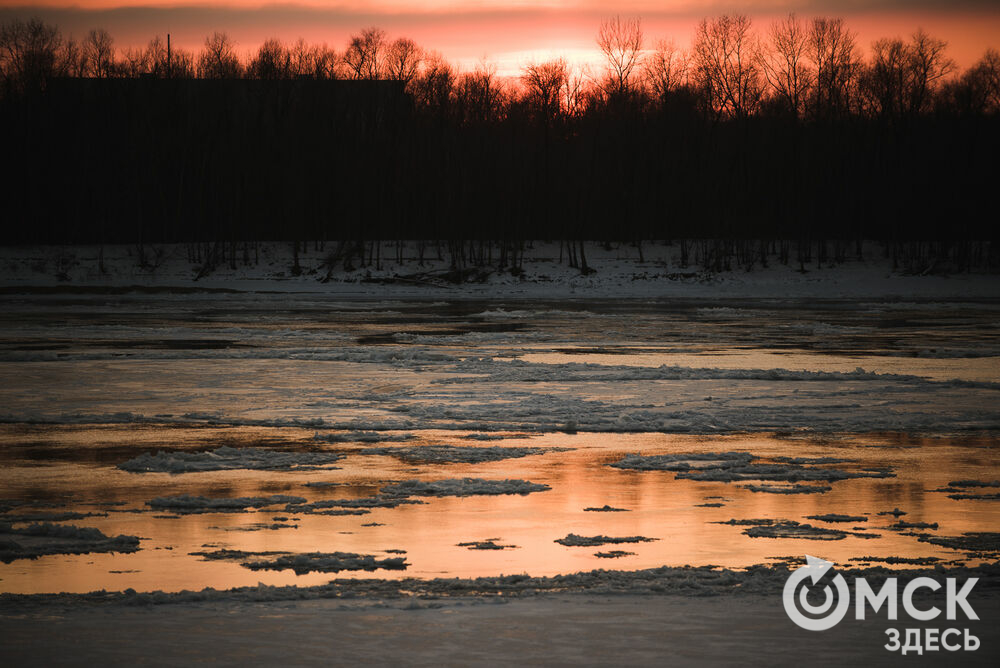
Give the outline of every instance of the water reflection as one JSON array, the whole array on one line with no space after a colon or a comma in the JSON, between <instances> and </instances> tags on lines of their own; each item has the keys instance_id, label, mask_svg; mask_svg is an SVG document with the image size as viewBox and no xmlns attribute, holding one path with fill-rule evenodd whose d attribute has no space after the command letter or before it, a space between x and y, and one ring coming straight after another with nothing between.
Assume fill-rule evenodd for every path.
<instances>
[{"instance_id":1,"label":"water reflection","mask_svg":"<svg viewBox=\"0 0 1000 668\"><path fill-rule=\"evenodd\" d=\"M934 437L900 434L813 437L808 435L692 436L664 434L545 434L477 445L568 447L574 450L480 464L412 464L384 455L358 455L359 444L319 445L302 429L135 426L4 426L0 431L0 498L37 502L32 511L63 509L109 513L65 523L98 528L107 535L130 534L143 537L141 552L124 555L49 556L0 565L0 592L89 591L99 589L171 590L270 584L320 584L334 577L372 577L372 573L310 574L247 570L232 562L205 562L188 553L221 547L246 551L355 552L384 558L388 549L406 550L408 570L375 572L376 577L465 577L519 573L547 575L599 568L638 569L663 565L708 564L737 567L807 552L841 563L863 555L956 558L964 554L918 541L914 536L885 528L897 519L876 514L899 507L909 522L939 523L938 535L998 530L1000 501L953 500L934 490L958 479L995 480L1000 469L996 437ZM843 468L893 467L896 478L837 481L827 494L785 495L754 493L733 484L675 479L673 472L620 470L606 466L626 453L671 453L743 450L760 456L841 457L858 461ZM277 506L243 514L214 513L173 517L144 505L156 496L183 494L224 497L290 494L317 500L371 496L388 481L416 478L427 480L464 477L528 480L549 485L551 490L528 495L427 498L425 504L376 509L361 516L294 515ZM342 449L349 453L338 470L289 472L237 470L176 475L126 473L114 465L140 453L162 449L205 450L222 446ZM829 513L867 516L863 531L881 536L870 540L852 536L836 541L748 538L739 527L714 523L734 519L757 518L785 519L850 530L854 525L825 524L805 517ZM600 548L565 547L553 541L567 535L646 536L657 541ZM471 445L460 433L426 430L404 445L436 444ZM506 550L470 550L456 544L492 538L519 547ZM297 527L255 531L235 530L284 516ZM596 558L595 551L620 548L637 554L614 560ZM606 504L629 512L583 512ZM332 487L305 487L304 482L338 482Z\"/></svg>"}]
</instances>

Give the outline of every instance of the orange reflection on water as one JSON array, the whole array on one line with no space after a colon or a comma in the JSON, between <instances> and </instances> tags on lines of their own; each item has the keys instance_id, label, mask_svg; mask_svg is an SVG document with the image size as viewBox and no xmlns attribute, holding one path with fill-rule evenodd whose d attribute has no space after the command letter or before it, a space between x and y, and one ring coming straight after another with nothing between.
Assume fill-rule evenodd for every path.
<instances>
[{"instance_id":1,"label":"orange reflection on water","mask_svg":"<svg viewBox=\"0 0 1000 668\"><path fill-rule=\"evenodd\" d=\"M156 426L6 426L0 430L3 475L0 498L52 501L57 507L84 511L109 510L108 517L89 517L66 524L96 527L108 535L129 534L143 537L139 553L50 556L0 565L0 591L21 593L134 589L169 591L271 584L318 585L336 577L468 577L522 573L549 575L601 568L632 569L690 564L740 567L807 552L842 564L861 555L960 558L963 554L918 541L916 537L886 529L896 518L876 514L897 507L907 512L906 521L939 523L938 535L953 536L970 531L995 531L1000 519L1000 502L951 499L933 490L957 479L996 479L999 463L996 438L926 438L894 434L833 437L754 435L704 437L663 434L548 434L481 443L461 439L455 432L421 431L417 440L383 447L404 447L431 443L576 448L571 450L481 464L411 464L389 456L349 454L335 471L228 471L185 474L131 474L114 466L139 453L162 448L205 450L224 444L309 449L320 447L306 430L262 428L167 428ZM753 493L734 484L676 479L674 473L624 471L606 466L626 453L678 453L744 450L760 456L841 457L857 461L841 468L893 467L897 478L841 480L827 494L785 495ZM184 494L225 497L289 494L314 500L371 496L386 481L414 478L429 480L464 477L492 479L516 478L549 485L551 490L528 495L425 498L424 504L374 510L363 516L289 515L281 506L242 514L214 513L168 518L145 507L145 502L157 496ZM404 571L294 574L290 571L251 571L231 562L205 561L188 553L222 547L247 551L325 552L344 551L385 557L387 549L405 549L409 567ZM805 517L825 513L865 515L869 520L856 525L881 537L868 540L852 536L837 541L749 538L740 527L714 523L731 519L760 518L784 519L849 530L855 525L825 524ZM568 534L655 537L654 542L596 547L566 547L553 541ZM505 550L468 550L457 543L493 538L518 547ZM298 528L252 531L233 530L284 516ZM636 554L613 560L597 558L595 552L619 549ZM336 482L339 486L324 488L303 487L309 481ZM584 512L607 504L629 512ZM353 452L359 445L321 446ZM126 505L97 507L94 503L119 501ZM707 502L722 502L722 507L698 507Z\"/></svg>"}]
</instances>

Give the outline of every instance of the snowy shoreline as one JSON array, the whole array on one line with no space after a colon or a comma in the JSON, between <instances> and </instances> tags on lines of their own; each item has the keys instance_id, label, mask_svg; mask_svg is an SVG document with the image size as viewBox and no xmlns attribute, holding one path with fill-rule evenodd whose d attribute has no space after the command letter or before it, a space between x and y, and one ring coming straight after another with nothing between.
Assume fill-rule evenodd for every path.
<instances>
[{"instance_id":1,"label":"snowy shoreline","mask_svg":"<svg viewBox=\"0 0 1000 668\"><path fill-rule=\"evenodd\" d=\"M1000 274L970 273L907 275L895 271L878 244L867 243L861 258L834 264L809 263L802 272L796 264L781 265L775 257L767 267L711 273L681 262L678 245L647 244L640 258L635 247L624 243L606 247L594 242L588 250L589 273L585 275L561 260L558 242L532 243L525 251L521 268L513 272L492 267L477 268L471 279L457 284L450 261L428 249L421 262L414 243L407 244L397 264L395 243L384 243L383 261L374 266L329 269L330 249L320 250L313 244L304 244L298 255L299 272L295 276L292 243L269 242L257 245L249 256L240 252L234 264L222 263L208 272L191 255L189 244L173 244L144 248L141 261L137 246L0 247L0 290L7 294L100 294L128 292L222 292L299 293L340 298L469 299L511 298L532 299L600 298L799 299L850 299L1000 301Z\"/></svg>"}]
</instances>

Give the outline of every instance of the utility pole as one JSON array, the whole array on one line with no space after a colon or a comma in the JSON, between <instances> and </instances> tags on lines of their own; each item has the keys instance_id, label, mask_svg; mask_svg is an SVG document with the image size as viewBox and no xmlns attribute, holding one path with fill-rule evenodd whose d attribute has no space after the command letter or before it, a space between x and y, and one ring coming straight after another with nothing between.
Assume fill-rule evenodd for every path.
<instances>
[{"instance_id":1,"label":"utility pole","mask_svg":"<svg viewBox=\"0 0 1000 668\"><path fill-rule=\"evenodd\" d=\"M168 32L167 37L167 78L172 78L172 64L171 55L172 57L171 48L170 35Z\"/></svg>"}]
</instances>

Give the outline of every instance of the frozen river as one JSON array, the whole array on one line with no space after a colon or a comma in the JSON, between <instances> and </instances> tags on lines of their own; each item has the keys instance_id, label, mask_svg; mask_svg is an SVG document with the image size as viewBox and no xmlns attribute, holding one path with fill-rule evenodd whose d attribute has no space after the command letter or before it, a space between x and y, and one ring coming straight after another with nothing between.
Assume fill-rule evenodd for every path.
<instances>
[{"instance_id":1,"label":"frozen river","mask_svg":"<svg viewBox=\"0 0 1000 668\"><path fill-rule=\"evenodd\" d=\"M970 563L996 559L996 547L962 538L971 531L994 536L1000 522L1000 451L1000 302L955 303L824 300L390 301L335 300L316 295L224 293L5 296L0 321L0 555L0 592L181 589L268 584L320 584L334 577L467 577L519 573L551 575L601 568L635 569L692 564L740 567L817 554L841 564ZM47 523L139 538L116 546L75 530L30 529Z\"/></svg>"}]
</instances>

